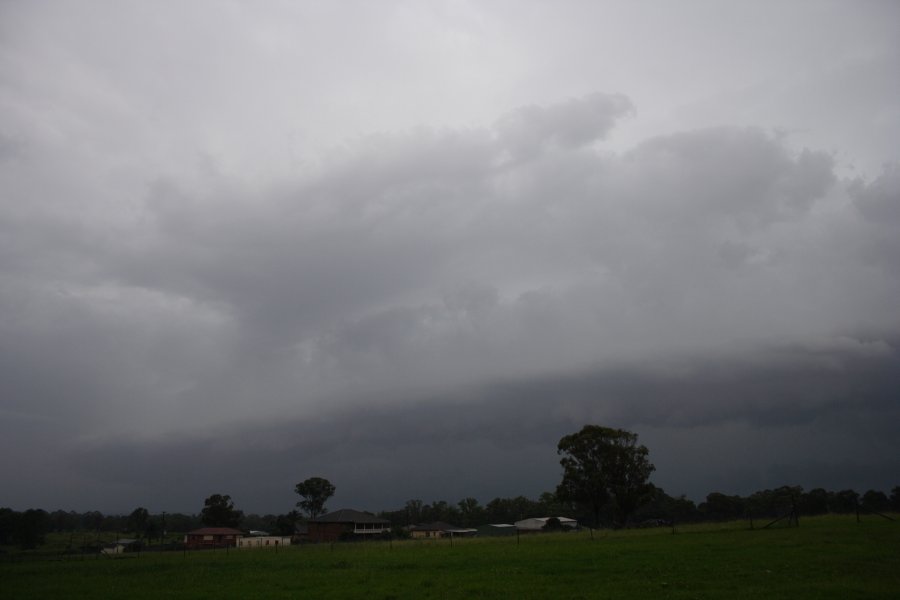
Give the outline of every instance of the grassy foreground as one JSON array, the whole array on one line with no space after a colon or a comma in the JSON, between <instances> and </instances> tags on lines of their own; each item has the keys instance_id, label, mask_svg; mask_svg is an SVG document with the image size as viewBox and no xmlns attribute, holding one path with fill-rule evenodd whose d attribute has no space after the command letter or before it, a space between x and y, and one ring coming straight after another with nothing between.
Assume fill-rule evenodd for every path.
<instances>
[{"instance_id":1,"label":"grassy foreground","mask_svg":"<svg viewBox=\"0 0 900 600\"><path fill-rule=\"evenodd\" d=\"M588 532L523 536L519 544L512 538L441 541L321 545L265 550L146 554L139 557L0 563L0 598L366 598L373 600L408 598L795 598L896 598L900 592L900 523L868 518L857 524L852 516L802 519L800 527L749 531L744 523L679 529L677 536L665 529L594 533L593 542Z\"/></svg>"}]
</instances>

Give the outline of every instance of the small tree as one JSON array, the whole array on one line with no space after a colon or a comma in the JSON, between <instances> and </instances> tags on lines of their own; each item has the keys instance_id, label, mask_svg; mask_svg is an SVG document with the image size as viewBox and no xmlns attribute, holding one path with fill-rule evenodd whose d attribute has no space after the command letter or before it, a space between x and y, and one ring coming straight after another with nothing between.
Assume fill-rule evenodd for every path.
<instances>
[{"instance_id":1,"label":"small tree","mask_svg":"<svg viewBox=\"0 0 900 600\"><path fill-rule=\"evenodd\" d=\"M243 512L234 508L234 505L229 495L214 494L206 499L204 503L204 507L201 512L201 517L203 524L212 527L228 527L235 528L239 526L243 516Z\"/></svg>"},{"instance_id":2,"label":"small tree","mask_svg":"<svg viewBox=\"0 0 900 600\"><path fill-rule=\"evenodd\" d=\"M304 510L311 520L325 513L325 503L329 498L333 496L336 490L335 486L326 479L319 477L312 477L295 485L295 492L304 499L299 501L295 504Z\"/></svg>"},{"instance_id":3,"label":"small tree","mask_svg":"<svg viewBox=\"0 0 900 600\"><path fill-rule=\"evenodd\" d=\"M649 461L647 447L637 444L637 435L628 431L587 424L579 432L563 437L558 444L558 453L564 457L559 461L564 470L563 479L557 488L556 496L561 500L579 503L589 508L594 517L595 526L599 526L601 509L609 502L613 502L618 523L625 524L630 516L647 497L652 488L648 484L649 475L656 469Z\"/></svg>"}]
</instances>

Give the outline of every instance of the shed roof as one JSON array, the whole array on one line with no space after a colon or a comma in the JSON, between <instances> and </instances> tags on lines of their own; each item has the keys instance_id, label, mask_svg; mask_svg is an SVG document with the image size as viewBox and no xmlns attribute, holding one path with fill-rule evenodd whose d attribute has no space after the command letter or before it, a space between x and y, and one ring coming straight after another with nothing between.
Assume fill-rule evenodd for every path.
<instances>
[{"instance_id":1,"label":"shed roof","mask_svg":"<svg viewBox=\"0 0 900 600\"><path fill-rule=\"evenodd\" d=\"M410 531L456 531L463 530L459 527L445 522L437 521L431 523L415 525L409 528Z\"/></svg>"},{"instance_id":2,"label":"shed roof","mask_svg":"<svg viewBox=\"0 0 900 600\"><path fill-rule=\"evenodd\" d=\"M371 514L351 509L342 509L310 520L310 522L327 523L374 523L389 524L388 520L379 518Z\"/></svg>"},{"instance_id":3,"label":"shed roof","mask_svg":"<svg viewBox=\"0 0 900 600\"><path fill-rule=\"evenodd\" d=\"M242 531L235 529L223 527L208 527L198 529L188 532L188 535L243 535Z\"/></svg>"}]
</instances>

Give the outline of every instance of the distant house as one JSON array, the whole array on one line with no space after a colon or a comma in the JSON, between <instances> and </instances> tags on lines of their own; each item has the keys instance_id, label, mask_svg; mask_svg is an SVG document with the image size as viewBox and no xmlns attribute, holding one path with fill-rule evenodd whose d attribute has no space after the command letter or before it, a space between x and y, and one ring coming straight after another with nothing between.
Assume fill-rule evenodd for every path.
<instances>
[{"instance_id":1,"label":"distant house","mask_svg":"<svg viewBox=\"0 0 900 600\"><path fill-rule=\"evenodd\" d=\"M242 537L237 539L237 547L242 549L245 548L274 548L278 546L289 546L291 543L291 536L253 535L250 536Z\"/></svg>"},{"instance_id":2,"label":"distant house","mask_svg":"<svg viewBox=\"0 0 900 600\"><path fill-rule=\"evenodd\" d=\"M350 509L342 509L307 521L307 539L316 542L326 542L337 541L342 539L363 538L389 533L391 527L389 521L375 516L371 514Z\"/></svg>"},{"instance_id":3,"label":"distant house","mask_svg":"<svg viewBox=\"0 0 900 600\"><path fill-rule=\"evenodd\" d=\"M184 542L188 549L193 549L212 548L229 546L236 547L240 538L244 535L242 531L230 528L220 527L209 527L191 531L186 534Z\"/></svg>"},{"instance_id":4,"label":"distant house","mask_svg":"<svg viewBox=\"0 0 900 600\"><path fill-rule=\"evenodd\" d=\"M518 521L513 525L520 531L525 532L542 531L552 517L543 517L541 518L531 518ZM574 519L563 517L555 517L558 519L561 526L566 529L574 529L578 527L578 522Z\"/></svg>"},{"instance_id":5,"label":"distant house","mask_svg":"<svg viewBox=\"0 0 900 600\"><path fill-rule=\"evenodd\" d=\"M101 553L110 555L115 554L120 554L128 552L134 552L140 550L140 541L136 539L121 538L113 543L106 544L101 548Z\"/></svg>"},{"instance_id":6,"label":"distant house","mask_svg":"<svg viewBox=\"0 0 900 600\"><path fill-rule=\"evenodd\" d=\"M462 536L473 536L477 533L476 529L463 528L444 522L437 521L432 523L410 526L409 530L411 537L420 539L423 538L439 538L449 536L459 537Z\"/></svg>"}]
</instances>

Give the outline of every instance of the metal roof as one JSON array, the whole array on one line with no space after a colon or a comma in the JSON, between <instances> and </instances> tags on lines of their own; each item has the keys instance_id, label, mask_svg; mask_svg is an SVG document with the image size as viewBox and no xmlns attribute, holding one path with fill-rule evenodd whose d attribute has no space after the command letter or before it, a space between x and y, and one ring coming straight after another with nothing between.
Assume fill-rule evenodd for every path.
<instances>
[{"instance_id":1,"label":"metal roof","mask_svg":"<svg viewBox=\"0 0 900 600\"><path fill-rule=\"evenodd\" d=\"M235 529L223 527L208 527L198 529L188 532L188 535L243 535L242 531Z\"/></svg>"},{"instance_id":2,"label":"metal roof","mask_svg":"<svg viewBox=\"0 0 900 600\"><path fill-rule=\"evenodd\" d=\"M310 522L327 523L372 523L389 524L388 520L379 518L371 514L351 509L342 509L310 520Z\"/></svg>"},{"instance_id":3,"label":"metal roof","mask_svg":"<svg viewBox=\"0 0 900 600\"><path fill-rule=\"evenodd\" d=\"M435 522L411 526L408 530L412 531L461 531L463 528L444 522L437 521Z\"/></svg>"}]
</instances>

